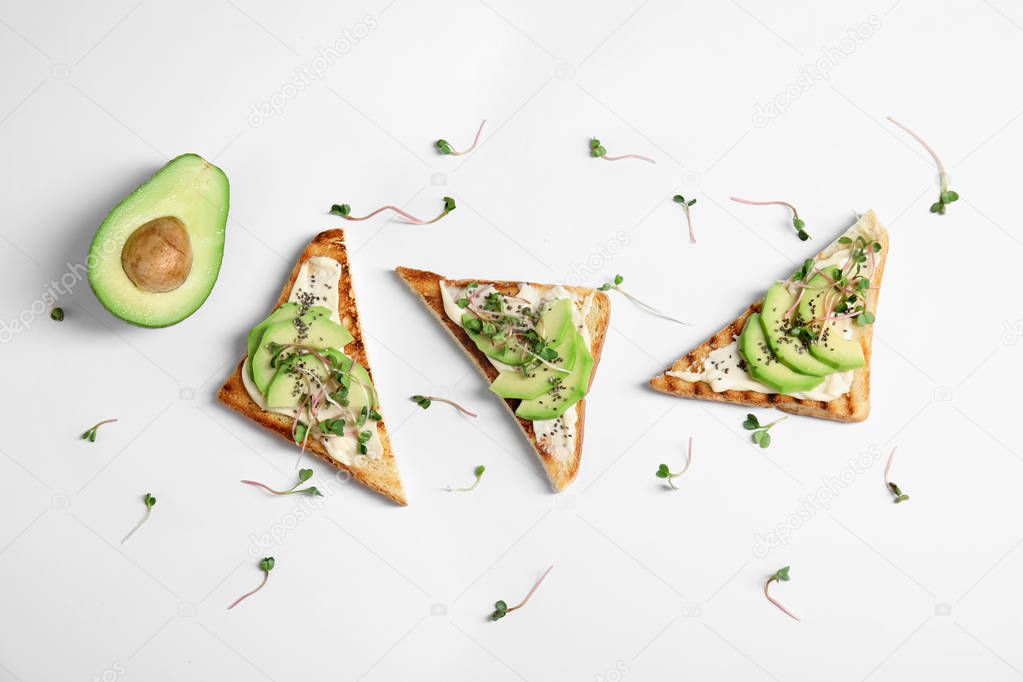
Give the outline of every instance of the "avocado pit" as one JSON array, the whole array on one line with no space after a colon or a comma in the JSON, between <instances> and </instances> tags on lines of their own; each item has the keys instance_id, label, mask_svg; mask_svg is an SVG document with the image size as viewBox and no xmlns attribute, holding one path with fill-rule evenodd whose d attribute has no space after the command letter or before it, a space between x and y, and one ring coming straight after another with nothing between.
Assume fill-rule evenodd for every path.
<instances>
[{"instance_id":1,"label":"avocado pit","mask_svg":"<svg viewBox=\"0 0 1023 682\"><path fill-rule=\"evenodd\" d=\"M121 258L123 270L136 287L150 293L163 293L175 290L182 285L187 278L192 267L193 255L190 238L182 221L171 215L151 220L138 228L129 236L122 250Z\"/></svg>"}]
</instances>

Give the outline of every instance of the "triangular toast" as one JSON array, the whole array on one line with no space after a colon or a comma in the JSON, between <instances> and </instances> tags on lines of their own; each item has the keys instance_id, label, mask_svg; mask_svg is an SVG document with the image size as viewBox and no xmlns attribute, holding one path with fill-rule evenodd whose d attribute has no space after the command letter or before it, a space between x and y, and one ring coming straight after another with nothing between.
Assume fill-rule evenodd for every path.
<instances>
[{"instance_id":1,"label":"triangular toast","mask_svg":"<svg viewBox=\"0 0 1023 682\"><path fill-rule=\"evenodd\" d=\"M432 272L398 266L397 272L462 348L491 384L498 376L498 371L459 325L453 322L445 313L440 287L441 280L463 287L474 281L482 285L492 285L503 294L514 295L520 289L517 282L476 279L452 280ZM576 404L576 441L574 451L569 458L558 459L549 452L543 441L538 442L531 421L519 418L514 413L520 401L513 399L504 399L504 403L515 418L520 428L536 452L555 491L562 491L575 479L579 469L584 438L585 412L585 397ZM591 385L597 370L610 318L610 302L606 294L590 288L565 286L565 289L579 296L593 296L592 305L585 321L589 332L594 363L590 376ZM539 290L547 290L556 285L529 283Z\"/></svg>"},{"instance_id":2,"label":"triangular toast","mask_svg":"<svg viewBox=\"0 0 1023 682\"><path fill-rule=\"evenodd\" d=\"M310 242L301 255L281 293L277 305L287 302L303 263L312 257L323 256L336 260L342 266L338 289L339 298L338 311L342 324L355 338L344 347L344 353L363 365L372 378L372 374L363 339L349 265L343 230L322 231ZM385 425L382 419L377 423L379 437L383 446L383 456L379 459L362 458L350 466L331 458L322 444L314 438L309 438L306 449L327 463L350 473L353 478L397 503L403 505L408 504ZM218 392L218 399L232 409L255 421L288 441L294 443L292 436L293 419L281 414L263 410L248 394L242 379L244 357Z\"/></svg>"},{"instance_id":3,"label":"triangular toast","mask_svg":"<svg viewBox=\"0 0 1023 682\"><path fill-rule=\"evenodd\" d=\"M747 390L728 390L717 392L705 381L688 381L669 372L693 372L702 370L704 361L711 352L729 344L738 337L750 315L761 310L762 297L734 320L692 351L675 362L670 369L650 381L650 385L658 391L682 397L732 403L756 407L774 407L790 413L835 420L853 422L866 420L870 410L870 367L873 325L861 327L858 336L866 362L862 368L854 370L853 379L849 392L830 401L800 399L785 395ZM854 238L859 235L881 244L874 273L869 277L874 288L868 291L866 309L875 314L889 246L888 232L878 221L873 211L868 211L847 231L818 254L817 258L825 258L846 247L838 241L843 237Z\"/></svg>"}]
</instances>

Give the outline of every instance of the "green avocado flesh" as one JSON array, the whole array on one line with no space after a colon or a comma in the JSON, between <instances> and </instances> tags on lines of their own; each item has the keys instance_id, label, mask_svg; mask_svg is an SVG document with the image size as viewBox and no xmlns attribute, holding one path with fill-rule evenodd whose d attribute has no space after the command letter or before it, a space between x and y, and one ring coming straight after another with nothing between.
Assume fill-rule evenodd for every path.
<instances>
[{"instance_id":1,"label":"green avocado flesh","mask_svg":"<svg viewBox=\"0 0 1023 682\"><path fill-rule=\"evenodd\" d=\"M572 301L568 299L560 299L545 309L537 326L537 332L557 353L557 357L549 361L551 365L566 370L572 370L577 354L576 347L582 344L582 340L574 327L572 319ZM554 380L566 378L566 372L560 372L547 365L541 364L536 367L521 366L513 370L503 370L490 387L493 392L505 398L532 399L551 391L554 387Z\"/></svg>"},{"instance_id":2,"label":"green avocado flesh","mask_svg":"<svg viewBox=\"0 0 1023 682\"><path fill-rule=\"evenodd\" d=\"M328 375L328 369L316 356L306 353L291 356L281 361L274 377L271 381L265 394L268 407L273 408L297 408L309 391L311 385L314 392L316 392L316 385L310 374L320 381L324 381Z\"/></svg>"},{"instance_id":3,"label":"green avocado flesh","mask_svg":"<svg viewBox=\"0 0 1023 682\"><path fill-rule=\"evenodd\" d=\"M229 202L229 182L223 171L194 154L185 154L170 161L114 208L105 219L95 234L88 256L88 276L90 284L100 302L115 316L130 323L146 327L165 327L179 322L194 313L209 296L217 279L222 261ZM158 292L141 288L128 276L122 263L122 254L129 239L139 228L161 218L177 219L183 227L191 246L191 264L183 281L170 290Z\"/></svg>"},{"instance_id":4,"label":"green avocado flesh","mask_svg":"<svg viewBox=\"0 0 1023 682\"><path fill-rule=\"evenodd\" d=\"M822 339L813 343L808 347L813 357L837 370L848 370L863 367L866 361L860 344L855 339L847 339L841 334L841 329L836 322L827 322ZM803 324L824 315L822 297L830 290L831 282L823 274L819 273L810 280L798 310L798 317Z\"/></svg>"},{"instance_id":5,"label":"green avocado flesh","mask_svg":"<svg viewBox=\"0 0 1023 682\"><path fill-rule=\"evenodd\" d=\"M594 362L592 355L583 338L577 332L576 337L576 357L571 373L549 392L529 400L522 400L515 413L518 417L534 421L554 419L561 416L564 412L586 395Z\"/></svg>"},{"instance_id":6,"label":"green avocado flesh","mask_svg":"<svg viewBox=\"0 0 1023 682\"><path fill-rule=\"evenodd\" d=\"M266 394L270 383L277 371L274 360L271 344L300 344L318 350L333 348L340 349L352 341L352 335L342 326L330 320L329 316L311 309L303 315L287 321L274 323L267 326L255 352L249 359L252 372L252 379L262 394Z\"/></svg>"},{"instance_id":7,"label":"green avocado flesh","mask_svg":"<svg viewBox=\"0 0 1023 682\"><path fill-rule=\"evenodd\" d=\"M834 372L835 368L816 359L800 339L788 333L792 325L792 316L785 317L786 313L793 305L795 299L783 283L776 283L768 291L761 309L760 320L770 348L781 363L796 372L812 376L825 376Z\"/></svg>"},{"instance_id":8,"label":"green avocado flesh","mask_svg":"<svg viewBox=\"0 0 1023 682\"><path fill-rule=\"evenodd\" d=\"M279 307L264 320L250 330L247 339L247 352L249 359L254 356L264 332L270 324L292 320L299 315L301 307L298 303L288 302ZM307 312L315 312L325 317L330 317L330 311L323 307L315 306L308 309ZM250 378L252 373L250 364Z\"/></svg>"},{"instance_id":9,"label":"green avocado flesh","mask_svg":"<svg viewBox=\"0 0 1023 682\"><path fill-rule=\"evenodd\" d=\"M823 382L823 377L800 374L781 363L771 350L759 314L754 313L748 317L739 340L739 350L746 363L748 371L753 378L781 393L796 393L811 390Z\"/></svg>"},{"instance_id":10,"label":"green avocado flesh","mask_svg":"<svg viewBox=\"0 0 1023 682\"><path fill-rule=\"evenodd\" d=\"M480 332L475 331L468 326L480 321L478 317L472 313L467 312L463 314L461 321L463 328L479 349L483 353L504 364L516 366L525 363L529 358L528 354L510 340L497 341Z\"/></svg>"}]
</instances>

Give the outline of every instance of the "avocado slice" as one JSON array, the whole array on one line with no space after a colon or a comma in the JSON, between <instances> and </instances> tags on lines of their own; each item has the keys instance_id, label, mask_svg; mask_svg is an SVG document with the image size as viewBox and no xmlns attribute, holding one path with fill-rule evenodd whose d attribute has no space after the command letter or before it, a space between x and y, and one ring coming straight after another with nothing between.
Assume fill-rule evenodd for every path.
<instances>
[{"instance_id":1,"label":"avocado slice","mask_svg":"<svg viewBox=\"0 0 1023 682\"><path fill-rule=\"evenodd\" d=\"M522 365L529 359L529 355L520 347L510 340L499 342L479 331L475 331L472 327L483 324L482 319L468 312L463 314L461 321L463 328L482 353L504 364L515 366Z\"/></svg>"},{"instance_id":2,"label":"avocado slice","mask_svg":"<svg viewBox=\"0 0 1023 682\"><path fill-rule=\"evenodd\" d=\"M360 363L356 362L352 366L350 372L350 379L348 387L348 405L357 416L363 408L374 409L378 406L377 392L367 371Z\"/></svg>"},{"instance_id":3,"label":"avocado slice","mask_svg":"<svg viewBox=\"0 0 1023 682\"><path fill-rule=\"evenodd\" d=\"M341 349L353 340L353 336L344 327L332 321L320 312L313 310L291 320L272 324L267 327L255 352L250 360L253 381L262 393L266 394L270 383L278 370L273 363L273 354L270 349L271 344L302 344L318 350L334 348Z\"/></svg>"},{"instance_id":4,"label":"avocado slice","mask_svg":"<svg viewBox=\"0 0 1023 682\"><path fill-rule=\"evenodd\" d=\"M252 377L251 359L254 355L264 332L270 324L292 320L301 312L301 307L298 303L288 302L278 307L265 319L250 330L247 337L247 354L250 359L249 373ZM330 311L326 308L319 306L310 307L307 312L317 312L326 317L330 317Z\"/></svg>"},{"instance_id":5,"label":"avocado slice","mask_svg":"<svg viewBox=\"0 0 1023 682\"><path fill-rule=\"evenodd\" d=\"M328 370L317 357L309 353L303 353L290 356L279 362L279 366L266 391L266 398L268 407L275 408L296 408L309 392L311 387L315 390L315 384L309 375L302 372L309 372L316 376L320 381L324 381L328 375Z\"/></svg>"},{"instance_id":6,"label":"avocado slice","mask_svg":"<svg viewBox=\"0 0 1023 682\"><path fill-rule=\"evenodd\" d=\"M545 307L536 330L557 353L557 357L549 363L566 370L571 370L575 363L577 339L582 339L575 330L572 318L572 301L568 299L561 299ZM511 370L502 370L489 389L503 398L532 399L551 391L555 387L554 380L566 378L566 373L558 371L547 365L541 364L537 367L526 370L524 366Z\"/></svg>"},{"instance_id":7,"label":"avocado slice","mask_svg":"<svg viewBox=\"0 0 1023 682\"><path fill-rule=\"evenodd\" d=\"M533 421L549 420L559 417L568 409L586 395L594 362L592 355L583 337L576 330L574 343L576 356L571 373L549 392L532 399L521 401L515 413L518 417Z\"/></svg>"},{"instance_id":8,"label":"avocado slice","mask_svg":"<svg viewBox=\"0 0 1023 682\"><path fill-rule=\"evenodd\" d=\"M130 323L146 327L165 327L181 321L196 311L211 293L221 267L229 202L229 182L223 171L194 154L185 154L170 161L114 208L106 217L93 238L87 261L89 282L100 302L115 316Z\"/></svg>"},{"instance_id":9,"label":"avocado slice","mask_svg":"<svg viewBox=\"0 0 1023 682\"><path fill-rule=\"evenodd\" d=\"M767 292L762 308L760 318L769 346L780 362L794 371L803 374L813 376L825 376L834 372L834 367L817 360L800 339L788 333L792 326L791 316L785 317L786 312L792 307L795 300L784 283L775 283Z\"/></svg>"},{"instance_id":10,"label":"avocado slice","mask_svg":"<svg viewBox=\"0 0 1023 682\"><path fill-rule=\"evenodd\" d=\"M790 369L779 361L770 348L759 314L754 313L748 317L739 340L739 350L746 363L748 371L753 378L781 393L787 394L810 390L824 382L822 377L800 374Z\"/></svg>"},{"instance_id":11,"label":"avocado slice","mask_svg":"<svg viewBox=\"0 0 1023 682\"><path fill-rule=\"evenodd\" d=\"M825 329L820 341L816 341L810 345L809 350L814 358L838 370L856 369L864 366L865 360L861 346L856 340L845 338L837 322L832 321L826 323ZM798 312L799 320L805 324L823 314L822 296L830 290L831 281L819 272L808 284L807 291L800 303ZM828 274L835 280L840 272L837 267Z\"/></svg>"}]
</instances>

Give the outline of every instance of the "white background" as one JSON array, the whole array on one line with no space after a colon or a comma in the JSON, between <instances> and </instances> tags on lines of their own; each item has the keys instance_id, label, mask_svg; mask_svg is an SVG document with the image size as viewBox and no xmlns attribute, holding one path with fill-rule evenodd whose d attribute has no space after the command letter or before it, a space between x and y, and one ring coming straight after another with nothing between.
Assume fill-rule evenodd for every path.
<instances>
[{"instance_id":1,"label":"white background","mask_svg":"<svg viewBox=\"0 0 1023 682\"><path fill-rule=\"evenodd\" d=\"M76 2L0 2L0 170L4 414L0 484L0 680L126 679L554 680L769 679L785 680L1012 679L1023 675L1018 386L1023 330L1018 290L1023 8L1009 0L817 2L413 2L282 3L259 0ZM240 357L245 331L267 313L296 257L315 232L342 223L325 212L336 201L362 213L389 202L432 216L449 193L460 208L426 229L378 220L349 226L350 250L367 344L411 505L403 509L355 484L338 485L323 502L266 496L237 482L250 477L284 488L294 479L294 449L215 403L214 392ZM891 231L891 249L876 327L870 419L854 426L792 417L777 427L769 451L750 445L741 407L680 400L648 390L646 381L706 337L871 207ZM457 276L598 284L621 272L630 291L694 323L684 328L651 317L616 295L605 350L587 406L586 445L579 477L565 495L552 495L529 447L473 368L391 271L401 264ZM192 318L165 330L135 329L109 316L82 280L58 298L68 317L56 325L38 303L49 285L79 263L106 211L170 157L197 152L224 168L232 184L224 267L212 296ZM943 156L962 199L943 218L927 213L937 192L934 166L915 143L883 119L890 113L920 131ZM815 240L799 243L782 209L733 205L729 194L793 201ZM495 599L517 600L552 562L554 569L529 606L498 623L485 621ZM407 397L426 392L454 397L481 412L473 422L440 405L423 413ZM660 462L679 468L688 436L695 436L695 462L673 493L653 474ZM773 592L804 620L793 622L763 599L762 581L783 564L793 576ZM435 154L436 137L464 148L483 117L489 121L476 154L460 159ZM884 456L898 445L893 477L912 498L896 506L881 482ZM230 613L225 605L258 583L264 554L278 560L266 589ZM592 134L613 154L640 152L658 160L605 163L587 156ZM698 243L689 245L675 192L693 196ZM141 515L146 491L159 498L151 520L127 545L119 541ZM481 462L488 472L472 494L444 493L445 483L466 484ZM317 49L360 35L324 70ZM753 123L754 110L780 98L786 113ZM85 426L113 417L93 445L76 439ZM788 527L785 544L758 552L756 539ZM284 87L305 68L322 70L300 93ZM798 516L810 495L827 498L827 507ZM829 78L800 75L820 60ZM865 453L866 468L853 475L847 462ZM322 488L332 469L312 463ZM270 115L253 115L265 101L279 105Z\"/></svg>"}]
</instances>

